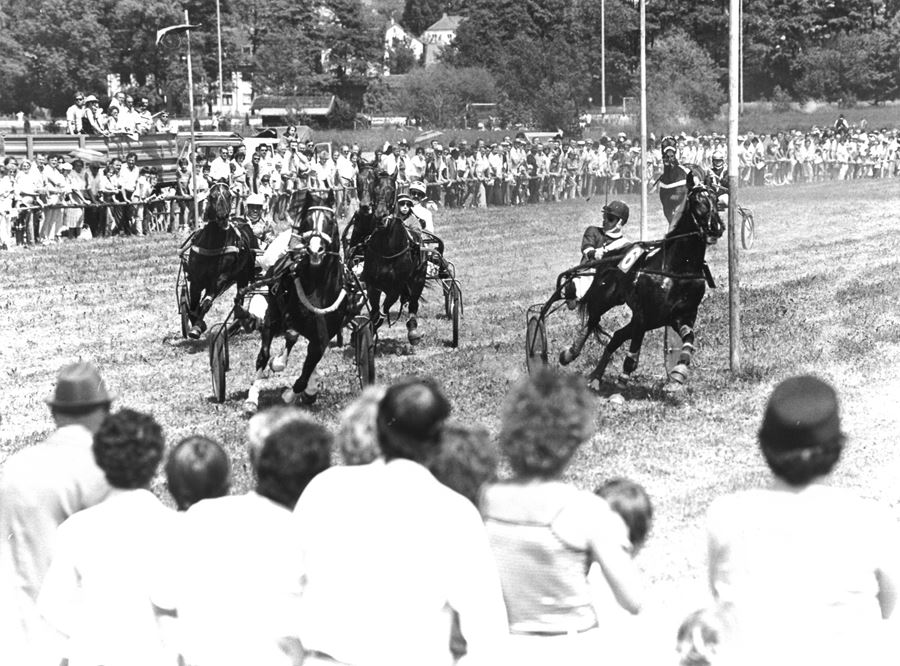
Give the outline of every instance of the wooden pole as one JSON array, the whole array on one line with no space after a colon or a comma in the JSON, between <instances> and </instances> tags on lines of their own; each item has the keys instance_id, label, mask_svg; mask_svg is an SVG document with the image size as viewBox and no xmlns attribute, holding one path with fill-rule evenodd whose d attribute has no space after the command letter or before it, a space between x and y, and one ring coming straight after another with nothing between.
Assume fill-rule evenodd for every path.
<instances>
[{"instance_id":1,"label":"wooden pole","mask_svg":"<svg viewBox=\"0 0 900 666\"><path fill-rule=\"evenodd\" d=\"M601 0L601 116L605 117L607 112L606 105L606 88L605 65L605 0Z\"/></svg>"},{"instance_id":2,"label":"wooden pole","mask_svg":"<svg viewBox=\"0 0 900 666\"><path fill-rule=\"evenodd\" d=\"M194 220L194 227L200 225L199 208L199 203L197 197L197 181L196 146L195 129L193 84L191 50L191 44L190 29L187 30L187 62L188 84L188 91L190 119L191 155L190 162L192 177L192 193ZM184 12L186 26L190 24L187 8Z\"/></svg>"},{"instance_id":3,"label":"wooden pole","mask_svg":"<svg viewBox=\"0 0 900 666\"><path fill-rule=\"evenodd\" d=\"M218 111L221 117L223 113L224 97L223 63L222 52L222 36L221 27L220 4L220 0L216 0L217 30L218 52L218 76L219 80L218 101Z\"/></svg>"},{"instance_id":4,"label":"wooden pole","mask_svg":"<svg viewBox=\"0 0 900 666\"><path fill-rule=\"evenodd\" d=\"M728 124L728 176L729 200L727 221L728 227L729 312L730 366L732 373L741 373L740 284L740 273L739 269L737 204L738 200L738 134L740 103L739 79L740 75L740 34L741 0L730 0L729 21L729 101Z\"/></svg>"},{"instance_id":5,"label":"wooden pole","mask_svg":"<svg viewBox=\"0 0 900 666\"><path fill-rule=\"evenodd\" d=\"M646 69L646 0L640 0L640 124L641 146L641 216L640 237L642 241L646 240L648 235L648 197L647 164L646 156L647 150L647 92Z\"/></svg>"}]
</instances>

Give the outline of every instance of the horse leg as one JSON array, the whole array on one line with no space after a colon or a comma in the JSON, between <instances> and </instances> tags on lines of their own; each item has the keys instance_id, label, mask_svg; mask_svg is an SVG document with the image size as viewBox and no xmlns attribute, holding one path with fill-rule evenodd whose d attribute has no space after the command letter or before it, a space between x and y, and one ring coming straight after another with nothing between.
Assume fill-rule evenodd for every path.
<instances>
[{"instance_id":1,"label":"horse leg","mask_svg":"<svg viewBox=\"0 0 900 666\"><path fill-rule=\"evenodd\" d=\"M601 381L612 356L619 347L627 340L631 338L635 325L633 319L622 328L616 331L606 346L596 367L588 376L588 380L594 380Z\"/></svg>"},{"instance_id":2,"label":"horse leg","mask_svg":"<svg viewBox=\"0 0 900 666\"><path fill-rule=\"evenodd\" d=\"M282 396L283 401L287 404L293 404L299 399L302 404L307 405L313 404L316 400L319 388L318 376L315 370L324 353L324 348L317 339L311 339L308 344L306 356L301 373L292 387L285 390Z\"/></svg>"},{"instance_id":3,"label":"horse leg","mask_svg":"<svg viewBox=\"0 0 900 666\"><path fill-rule=\"evenodd\" d=\"M202 334L206 329L204 318L211 306L211 299L208 295L201 298L203 291L203 287L191 281L189 292L189 316L192 326L188 333L190 339L199 339Z\"/></svg>"},{"instance_id":4,"label":"horse leg","mask_svg":"<svg viewBox=\"0 0 900 666\"><path fill-rule=\"evenodd\" d=\"M373 328L376 330L380 327L383 322L384 318L381 308L381 291L374 287L369 287L368 294L369 303L372 319Z\"/></svg>"},{"instance_id":5,"label":"horse leg","mask_svg":"<svg viewBox=\"0 0 900 666\"><path fill-rule=\"evenodd\" d=\"M281 372L286 368L286 364L290 353L293 347L299 338L299 333L293 329L287 329L284 334L285 344L283 352L276 357L272 358L269 364L270 369L275 373Z\"/></svg>"},{"instance_id":6,"label":"horse leg","mask_svg":"<svg viewBox=\"0 0 900 666\"><path fill-rule=\"evenodd\" d=\"M619 376L617 380L617 386L624 389L628 384L632 373L636 370L639 360L640 351L646 331L642 330L637 330L631 339L630 345L623 364L623 371Z\"/></svg>"},{"instance_id":7,"label":"horse leg","mask_svg":"<svg viewBox=\"0 0 900 666\"><path fill-rule=\"evenodd\" d=\"M410 296L408 304L408 310L409 314L406 325L408 330L408 340L411 345L416 345L422 340L423 334L418 329L417 317L421 295L424 287L426 277L424 267L413 279L413 283L410 288Z\"/></svg>"},{"instance_id":8,"label":"horse leg","mask_svg":"<svg viewBox=\"0 0 900 666\"><path fill-rule=\"evenodd\" d=\"M256 413L258 409L259 395L263 379L265 378L266 367L269 362L271 344L273 337L271 324L269 319L267 318L260 330L261 338L261 344L256 363L256 372L243 407L245 415L251 415Z\"/></svg>"},{"instance_id":9,"label":"horse leg","mask_svg":"<svg viewBox=\"0 0 900 666\"><path fill-rule=\"evenodd\" d=\"M615 291L616 285L613 281L601 277L596 279L583 298L583 302L587 310L587 316L586 321L578 331L572 345L560 352L559 361L561 365L567 365L576 359L580 354L591 332L598 329L603 315L618 304Z\"/></svg>"},{"instance_id":10,"label":"horse leg","mask_svg":"<svg viewBox=\"0 0 900 666\"><path fill-rule=\"evenodd\" d=\"M689 372L689 366L695 349L694 342L693 318L689 321L684 321L677 330L682 340L682 347L677 364L672 369L669 373L667 387L671 390L676 390L682 387L686 383Z\"/></svg>"}]
</instances>

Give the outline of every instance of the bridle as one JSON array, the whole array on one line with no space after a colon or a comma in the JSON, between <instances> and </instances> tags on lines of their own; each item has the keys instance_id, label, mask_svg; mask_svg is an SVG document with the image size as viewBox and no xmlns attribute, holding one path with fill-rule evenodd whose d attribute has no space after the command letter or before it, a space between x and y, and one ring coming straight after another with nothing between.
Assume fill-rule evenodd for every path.
<instances>
[{"instance_id":1,"label":"bridle","mask_svg":"<svg viewBox=\"0 0 900 666\"><path fill-rule=\"evenodd\" d=\"M223 182L216 182L211 185L208 196L215 212L216 222L223 229L227 228L231 211L231 192L227 183ZM224 208L224 215L221 214Z\"/></svg>"},{"instance_id":2,"label":"bridle","mask_svg":"<svg viewBox=\"0 0 900 666\"><path fill-rule=\"evenodd\" d=\"M299 245L310 260L310 265L319 266L328 252L333 242L332 236L326 230L326 224L334 219L335 212L333 207L322 205L314 205L305 208L303 222L308 222L312 228L302 232L300 230L300 225L293 226L291 236L299 241Z\"/></svg>"}]
</instances>

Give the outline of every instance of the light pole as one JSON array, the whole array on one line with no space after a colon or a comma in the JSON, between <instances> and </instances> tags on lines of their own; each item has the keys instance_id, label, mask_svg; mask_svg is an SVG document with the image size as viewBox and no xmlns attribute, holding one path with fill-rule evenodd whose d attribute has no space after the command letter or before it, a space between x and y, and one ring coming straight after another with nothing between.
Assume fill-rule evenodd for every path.
<instances>
[{"instance_id":1,"label":"light pole","mask_svg":"<svg viewBox=\"0 0 900 666\"><path fill-rule=\"evenodd\" d=\"M601 116L605 117L606 113L606 97L605 74L605 0L601 0Z\"/></svg>"},{"instance_id":2,"label":"light pole","mask_svg":"<svg viewBox=\"0 0 900 666\"><path fill-rule=\"evenodd\" d=\"M648 188L646 164L647 142L647 93L646 70L646 0L639 0L640 4L640 88L641 92L640 101L641 167L641 216L640 239L644 241L647 237L648 213Z\"/></svg>"},{"instance_id":3,"label":"light pole","mask_svg":"<svg viewBox=\"0 0 900 666\"><path fill-rule=\"evenodd\" d=\"M220 0L216 0L217 28L218 50L218 77L219 81L218 90L218 109L220 116L222 113L224 102L224 86L223 75L222 52L222 40L221 25L220 4Z\"/></svg>"}]
</instances>

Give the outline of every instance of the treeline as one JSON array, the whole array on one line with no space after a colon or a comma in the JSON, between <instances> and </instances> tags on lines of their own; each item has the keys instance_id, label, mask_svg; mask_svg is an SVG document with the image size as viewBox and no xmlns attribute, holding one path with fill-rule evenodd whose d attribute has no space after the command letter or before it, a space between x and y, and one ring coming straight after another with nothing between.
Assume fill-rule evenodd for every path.
<instances>
[{"instance_id":1,"label":"treeline","mask_svg":"<svg viewBox=\"0 0 900 666\"><path fill-rule=\"evenodd\" d=\"M577 0L406 0L405 6L377 3L380 13L357 0L221 0L225 72L239 69L252 78L256 93L307 94L326 91L337 94L348 119L358 110L410 114L431 125L459 123L467 102L496 102L504 120L529 122L549 127L568 126L581 111L600 105L601 2ZM186 77L182 37L157 49L154 43L156 28L182 21L184 6L201 29L194 34L196 78L199 98L213 100L217 93L216 6L210 0L9 0L0 7L0 112L30 111L41 106L60 113L76 89L103 93L108 72L119 74L124 82L134 81L139 93L178 112L183 110ZM744 0L744 99L770 99L781 105L810 98L851 105L860 99L878 102L895 98L900 88L900 0ZM651 116L705 119L715 115L725 98L728 50L728 1L667 0L648 4L648 78ZM638 7L630 1L606 0L606 90L609 104L638 93ZM391 9L412 33L419 34L446 12L467 16L439 69L423 72L406 44L394 44L387 58L392 70L408 72L399 84L382 77L384 28Z\"/></svg>"}]
</instances>

